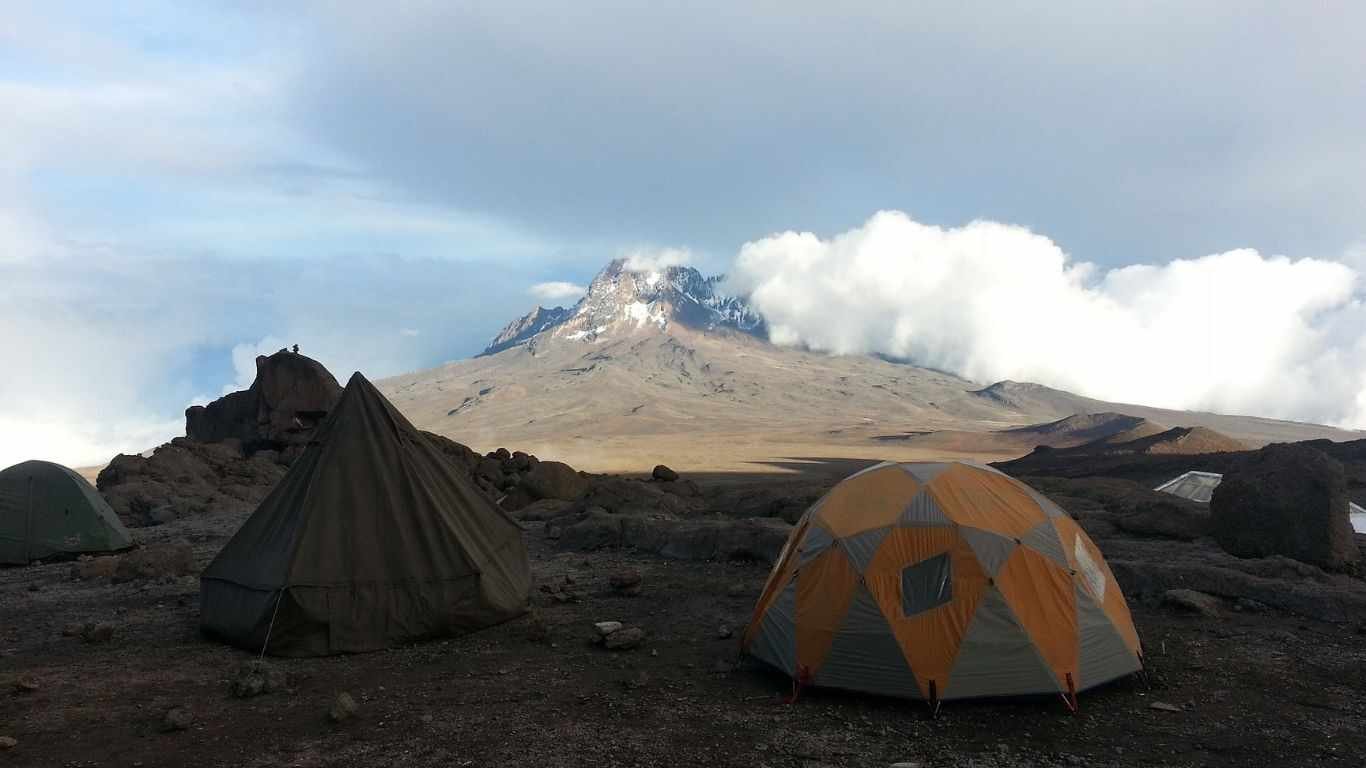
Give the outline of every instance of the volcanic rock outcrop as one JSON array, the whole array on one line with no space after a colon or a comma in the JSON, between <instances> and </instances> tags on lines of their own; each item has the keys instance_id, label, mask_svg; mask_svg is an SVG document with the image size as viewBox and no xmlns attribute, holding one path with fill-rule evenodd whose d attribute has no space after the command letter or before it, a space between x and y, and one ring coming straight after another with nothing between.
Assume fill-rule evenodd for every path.
<instances>
[{"instance_id":1,"label":"volcanic rock outcrop","mask_svg":"<svg viewBox=\"0 0 1366 768\"><path fill-rule=\"evenodd\" d=\"M1273 444L1259 451L1226 475L1211 497L1212 533L1223 549L1242 558L1281 555L1332 570L1340 570L1358 562L1359 555L1349 517L1346 479L1342 463L1313 447L1300 444Z\"/></svg>"},{"instance_id":2,"label":"volcanic rock outcrop","mask_svg":"<svg viewBox=\"0 0 1366 768\"><path fill-rule=\"evenodd\" d=\"M315 428L340 399L341 388L330 372L320 363L306 356L283 349L275 354L256 357L257 376L248 390L231 393L205 406L192 406L186 410L186 437L198 443L214 443L229 439L237 439L248 454L262 449L279 450L286 454L287 464L301 452Z\"/></svg>"}]
</instances>

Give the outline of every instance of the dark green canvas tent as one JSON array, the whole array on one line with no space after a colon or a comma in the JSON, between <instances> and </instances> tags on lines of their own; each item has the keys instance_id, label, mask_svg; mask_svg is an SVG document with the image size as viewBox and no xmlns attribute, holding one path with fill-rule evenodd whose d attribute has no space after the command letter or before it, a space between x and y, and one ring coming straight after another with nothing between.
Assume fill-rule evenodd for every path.
<instances>
[{"instance_id":1,"label":"dark green canvas tent","mask_svg":"<svg viewBox=\"0 0 1366 768\"><path fill-rule=\"evenodd\" d=\"M132 545L131 537L109 505L85 479L69 468L49 462L33 460L21 463L0 471L0 564L21 564L59 554L96 553L125 549Z\"/></svg>"},{"instance_id":2,"label":"dark green canvas tent","mask_svg":"<svg viewBox=\"0 0 1366 768\"><path fill-rule=\"evenodd\" d=\"M511 619L527 610L530 586L530 567L519 524L479 494L466 477L358 372L303 454L277 486L207 568L202 578L201 619L204 633L244 648L289 657L377 650L415 639L462 634Z\"/></svg>"}]
</instances>

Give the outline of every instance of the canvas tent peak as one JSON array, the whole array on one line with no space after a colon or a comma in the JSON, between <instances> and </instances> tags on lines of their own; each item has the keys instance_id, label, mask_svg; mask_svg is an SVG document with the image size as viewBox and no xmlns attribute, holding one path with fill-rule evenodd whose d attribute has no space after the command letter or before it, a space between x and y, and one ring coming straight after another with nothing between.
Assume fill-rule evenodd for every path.
<instances>
[{"instance_id":1,"label":"canvas tent peak","mask_svg":"<svg viewBox=\"0 0 1366 768\"><path fill-rule=\"evenodd\" d=\"M202 578L202 627L207 634L251 650L294 657L375 650L418 639L463 634L513 618L526 610L531 580L529 562L519 525L475 490L468 479L362 375L356 373L300 458L207 568Z\"/></svg>"}]
</instances>

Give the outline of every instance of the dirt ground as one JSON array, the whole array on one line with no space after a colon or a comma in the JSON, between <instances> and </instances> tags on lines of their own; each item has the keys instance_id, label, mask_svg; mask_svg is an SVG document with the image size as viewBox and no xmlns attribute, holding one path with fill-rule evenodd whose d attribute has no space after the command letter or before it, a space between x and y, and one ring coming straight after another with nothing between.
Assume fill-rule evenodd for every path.
<instances>
[{"instance_id":1,"label":"dirt ground","mask_svg":"<svg viewBox=\"0 0 1366 768\"><path fill-rule=\"evenodd\" d=\"M532 599L549 637L538 639L532 616L467 637L354 656L271 662L288 675L287 689L248 699L233 698L229 681L250 654L204 640L198 634L198 578L114 585L71 581L69 562L0 570L0 735L17 738L17 746L0 752L0 766L719 766L884 766L898 761L934 766L1225 766L1314 764L1360 766L1366 753L1366 638L1357 629L1273 613L1231 613L1214 621L1135 604L1134 617L1144 643L1150 680L1122 680L1081 695L1079 713L1070 715L1059 698L948 703L934 719L923 704L818 690L805 691L795 704L784 703L791 682L751 661L735 666L739 637L769 569L758 562L678 562L621 551L557 553L535 523L526 532L538 584L575 595L565 603L538 589ZM202 566L241 520L187 520L138 532L145 540L190 539ZM649 638L637 649L611 652L591 644L592 622L608 620L642 627ZM94 645L62 634L68 623L113 622L114 639ZM606 577L625 566L642 571L644 590L635 598L612 593ZM328 721L328 705L343 690L360 702L357 717L338 725ZM164 713L180 705L196 716L188 731L162 732ZM36 683L36 690L20 691L19 676ZM744 482L792 482L787 475ZM712 475L704 483L734 482Z\"/></svg>"}]
</instances>

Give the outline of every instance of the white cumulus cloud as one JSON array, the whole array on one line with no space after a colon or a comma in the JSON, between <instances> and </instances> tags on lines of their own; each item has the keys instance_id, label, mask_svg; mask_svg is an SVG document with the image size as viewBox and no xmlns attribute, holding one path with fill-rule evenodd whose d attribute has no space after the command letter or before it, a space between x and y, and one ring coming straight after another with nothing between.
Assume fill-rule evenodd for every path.
<instances>
[{"instance_id":1,"label":"white cumulus cloud","mask_svg":"<svg viewBox=\"0 0 1366 768\"><path fill-rule=\"evenodd\" d=\"M528 292L539 300L554 302L569 299L577 299L586 293L586 287L574 283L562 281L547 282L537 283L529 288Z\"/></svg>"},{"instance_id":2,"label":"white cumulus cloud","mask_svg":"<svg viewBox=\"0 0 1366 768\"><path fill-rule=\"evenodd\" d=\"M682 266L692 264L695 256L688 249L676 248L658 248L646 249L642 248L630 251L625 256L626 265L628 269L645 272L654 272L673 266Z\"/></svg>"},{"instance_id":3,"label":"white cumulus cloud","mask_svg":"<svg viewBox=\"0 0 1366 768\"><path fill-rule=\"evenodd\" d=\"M862 226L826 240L810 233L785 232L743 245L732 273L735 287L749 291L775 342L843 353L879 352L904 357L982 382L1010 379L1033 381L1108 400L1279 417L1366 427L1366 318L1357 271L1343 263L1306 258L1294 259L1241 249L1167 263L1105 270L1074 260L1050 239L1021 227L981 220L950 229L920 224L901 212L883 211Z\"/></svg>"}]
</instances>

